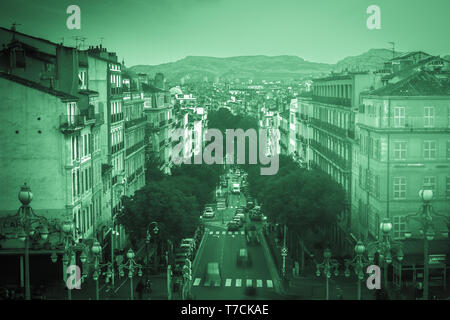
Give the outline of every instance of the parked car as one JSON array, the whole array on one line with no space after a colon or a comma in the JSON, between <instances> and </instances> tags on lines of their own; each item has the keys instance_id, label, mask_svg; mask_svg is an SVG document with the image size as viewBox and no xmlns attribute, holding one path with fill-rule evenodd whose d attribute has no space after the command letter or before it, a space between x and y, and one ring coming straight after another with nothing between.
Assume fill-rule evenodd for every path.
<instances>
[{"instance_id":1,"label":"parked car","mask_svg":"<svg viewBox=\"0 0 450 320\"><path fill-rule=\"evenodd\" d=\"M207 208L206 206L203 214L203 217L208 218L213 218L215 216L214 211L212 207L207 206Z\"/></svg>"},{"instance_id":2,"label":"parked car","mask_svg":"<svg viewBox=\"0 0 450 320\"><path fill-rule=\"evenodd\" d=\"M195 250L196 248L196 242L194 238L184 238L181 243L184 244L189 244L192 248L193 249Z\"/></svg>"}]
</instances>

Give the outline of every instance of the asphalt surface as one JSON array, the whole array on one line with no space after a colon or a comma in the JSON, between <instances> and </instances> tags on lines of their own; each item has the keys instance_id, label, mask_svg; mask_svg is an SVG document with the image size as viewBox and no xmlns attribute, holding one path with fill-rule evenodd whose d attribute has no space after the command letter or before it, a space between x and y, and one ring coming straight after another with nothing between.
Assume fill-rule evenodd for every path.
<instances>
[{"instance_id":1,"label":"asphalt surface","mask_svg":"<svg viewBox=\"0 0 450 320\"><path fill-rule=\"evenodd\" d=\"M206 231L202 246L197 254L197 261L196 266L193 271L192 286L191 293L195 299L217 299L221 300L262 299L275 299L279 296L275 293L274 286L274 282L270 275L262 248L259 244L247 244L246 238L244 230L245 226L241 227L239 231L227 231L227 223L233 219L236 208L240 205L245 205L246 201L243 195L233 195L229 193L229 207L224 210L219 210L215 212L215 217L204 220ZM207 281L207 265L211 262L215 262L219 263L220 274L221 278L220 281ZM246 267L237 265L237 257L241 248L246 248L252 264ZM254 286L254 294L250 293L247 288ZM231 186L231 179L228 185Z\"/></svg>"}]
</instances>

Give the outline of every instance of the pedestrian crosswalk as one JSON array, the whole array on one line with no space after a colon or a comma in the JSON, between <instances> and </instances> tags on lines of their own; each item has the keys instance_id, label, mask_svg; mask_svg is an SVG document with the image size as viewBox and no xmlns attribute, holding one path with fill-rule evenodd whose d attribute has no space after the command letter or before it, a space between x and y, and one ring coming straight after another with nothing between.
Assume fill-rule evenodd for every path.
<instances>
[{"instance_id":1,"label":"pedestrian crosswalk","mask_svg":"<svg viewBox=\"0 0 450 320\"><path fill-rule=\"evenodd\" d=\"M209 235L245 235L245 231L209 231Z\"/></svg>"},{"instance_id":2,"label":"pedestrian crosswalk","mask_svg":"<svg viewBox=\"0 0 450 320\"><path fill-rule=\"evenodd\" d=\"M241 278L235 279L227 278L221 281L202 281L202 278L198 277L194 279L193 286L196 287L201 287L199 286L208 287L221 287L219 286L228 287L248 287L265 288L263 287L269 288L273 288L273 281L269 279L265 280L261 279L239 279Z\"/></svg>"}]
</instances>

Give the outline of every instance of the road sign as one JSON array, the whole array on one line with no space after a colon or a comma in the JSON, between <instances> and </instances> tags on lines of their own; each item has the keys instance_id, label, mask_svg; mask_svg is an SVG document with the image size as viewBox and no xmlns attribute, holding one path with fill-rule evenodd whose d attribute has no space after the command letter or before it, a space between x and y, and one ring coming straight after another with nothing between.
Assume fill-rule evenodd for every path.
<instances>
[{"instance_id":1,"label":"road sign","mask_svg":"<svg viewBox=\"0 0 450 320\"><path fill-rule=\"evenodd\" d=\"M282 257L283 256L287 256L287 253L288 251L286 247L283 247L281 250Z\"/></svg>"}]
</instances>

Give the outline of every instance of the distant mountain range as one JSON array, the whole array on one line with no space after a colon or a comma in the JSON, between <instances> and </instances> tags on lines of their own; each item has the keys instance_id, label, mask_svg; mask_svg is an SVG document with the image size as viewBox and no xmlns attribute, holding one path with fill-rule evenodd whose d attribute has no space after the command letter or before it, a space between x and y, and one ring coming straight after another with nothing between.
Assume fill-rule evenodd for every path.
<instances>
[{"instance_id":1,"label":"distant mountain range","mask_svg":"<svg viewBox=\"0 0 450 320\"><path fill-rule=\"evenodd\" d=\"M243 80L247 79L260 80L299 80L313 76L318 76L325 75L332 71L338 72L346 69L353 71L375 70L381 68L384 62L392 58L392 51L387 49L372 49L358 56L347 57L334 64L330 64L310 62L296 56L290 56L286 55L278 56L266 56L262 55L252 56L241 56L225 58L194 56L187 56L186 58L173 62L157 65L136 65L127 69L132 73L145 73L152 77L159 72L163 73L166 79L170 82L212 80L233 80L238 79ZM396 55L402 54L396 51Z\"/></svg>"}]
</instances>

